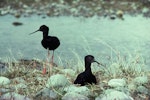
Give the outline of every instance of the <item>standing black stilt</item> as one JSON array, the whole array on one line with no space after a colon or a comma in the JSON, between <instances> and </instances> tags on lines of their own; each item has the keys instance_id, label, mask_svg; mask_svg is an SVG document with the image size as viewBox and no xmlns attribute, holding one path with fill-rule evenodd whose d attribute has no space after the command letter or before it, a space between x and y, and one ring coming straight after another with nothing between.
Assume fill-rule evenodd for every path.
<instances>
[{"instance_id":1,"label":"standing black stilt","mask_svg":"<svg viewBox=\"0 0 150 100\"><path fill-rule=\"evenodd\" d=\"M52 61L51 62L53 65L54 61L53 63L54 55L54 50L58 48L60 44L60 42L58 38L54 36L48 36L49 28L45 25L41 25L43 26L39 26L41 27L36 31L32 33L29 34L32 34L36 32L41 31L43 32L43 38L41 42L42 46L46 49L48 49L48 59L50 55L50 50L53 50L53 54L51 59Z\"/></svg>"},{"instance_id":2,"label":"standing black stilt","mask_svg":"<svg viewBox=\"0 0 150 100\"><path fill-rule=\"evenodd\" d=\"M29 34L32 34L36 32L41 31L43 32L43 40L41 42L42 46L46 49L51 50L53 50L53 54L51 59L53 60L54 56L54 50L58 48L60 44L60 42L58 38L54 36L48 36L49 29L46 25L42 25L38 30L32 33ZM49 51L48 54L49 56ZM52 62L53 64L53 61Z\"/></svg>"}]
</instances>

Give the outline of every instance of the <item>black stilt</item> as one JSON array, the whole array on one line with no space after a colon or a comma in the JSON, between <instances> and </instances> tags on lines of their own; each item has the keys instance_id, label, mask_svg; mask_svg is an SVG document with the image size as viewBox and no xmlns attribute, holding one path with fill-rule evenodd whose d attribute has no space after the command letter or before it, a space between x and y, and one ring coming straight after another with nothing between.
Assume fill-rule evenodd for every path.
<instances>
[{"instance_id":1,"label":"black stilt","mask_svg":"<svg viewBox=\"0 0 150 100\"><path fill-rule=\"evenodd\" d=\"M97 82L95 77L92 73L91 68L91 63L95 62L99 64L99 62L95 61L94 56L90 55L86 55L88 56L85 56L85 71L79 74L74 82L74 84L80 84L82 86L86 85L88 82L90 84L95 83L96 85Z\"/></svg>"}]
</instances>

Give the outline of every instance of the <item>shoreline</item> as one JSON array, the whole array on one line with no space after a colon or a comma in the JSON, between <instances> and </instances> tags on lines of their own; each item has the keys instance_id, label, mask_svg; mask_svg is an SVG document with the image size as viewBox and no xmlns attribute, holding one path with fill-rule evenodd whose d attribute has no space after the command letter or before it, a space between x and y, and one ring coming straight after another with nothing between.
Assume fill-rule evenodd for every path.
<instances>
[{"instance_id":1,"label":"shoreline","mask_svg":"<svg viewBox=\"0 0 150 100\"><path fill-rule=\"evenodd\" d=\"M26 1L21 0L17 1L13 1L3 0L0 6L0 16L4 16L5 15L10 14L16 17L17 18L24 16L25 17L29 17L34 14L39 15L45 15L49 17L67 16L71 16L76 17L82 16L86 18L91 17L96 15L99 16L121 16L124 14L134 15L141 14L145 17L150 17L150 1L146 0L141 1L141 0L136 1L136 0L119 1L115 0L111 1L97 0L95 0L92 2L88 0L84 1L78 0L74 1L62 0L51 1L47 0L41 1L42 0Z\"/></svg>"}]
</instances>

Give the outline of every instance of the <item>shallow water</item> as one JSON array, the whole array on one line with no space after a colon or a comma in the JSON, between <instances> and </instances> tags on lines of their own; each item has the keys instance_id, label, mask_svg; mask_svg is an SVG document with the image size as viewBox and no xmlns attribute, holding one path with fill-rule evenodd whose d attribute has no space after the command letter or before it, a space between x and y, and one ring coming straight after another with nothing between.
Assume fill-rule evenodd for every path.
<instances>
[{"instance_id":1,"label":"shallow water","mask_svg":"<svg viewBox=\"0 0 150 100\"><path fill-rule=\"evenodd\" d=\"M41 16L23 17L17 19L9 15L5 16L0 16L0 38L1 36L0 43L0 56L2 61L8 57L13 57L17 59L23 58L24 59L30 59L37 58L43 60L46 58L47 52L41 45L42 33L38 32L32 35L27 35L30 33L38 29L42 25L44 24L50 27L50 31L49 35L54 35L60 38L61 44L59 48L55 52L55 60L57 63L64 64L70 61L76 62L78 57L81 59L83 59L85 55L90 54L94 55L96 59L102 62L105 62L109 56L115 56L119 53L125 56L133 56L138 53L142 55L145 60L146 58L146 64L150 65L150 49L149 51L150 45L150 27L149 29L150 23L150 19L147 19L141 16L137 16L135 17L126 15L124 18L126 20L115 19L117 20L111 20L108 18L98 18L100 17L86 18L86 19L81 17L76 18L72 17L58 17L44 18L44 20ZM13 26L12 23L16 21L24 24L21 26Z\"/></svg>"}]
</instances>

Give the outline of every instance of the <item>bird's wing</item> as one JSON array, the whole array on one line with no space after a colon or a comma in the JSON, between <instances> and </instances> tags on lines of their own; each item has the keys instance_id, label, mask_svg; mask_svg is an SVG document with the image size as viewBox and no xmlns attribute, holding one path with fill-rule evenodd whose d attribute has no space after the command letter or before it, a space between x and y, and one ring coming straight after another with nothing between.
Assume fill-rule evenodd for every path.
<instances>
[{"instance_id":1,"label":"bird's wing","mask_svg":"<svg viewBox=\"0 0 150 100\"><path fill-rule=\"evenodd\" d=\"M74 84L79 84L83 85L84 84L86 80L85 79L84 73L80 73L77 77L75 81L74 80Z\"/></svg>"},{"instance_id":2,"label":"bird's wing","mask_svg":"<svg viewBox=\"0 0 150 100\"><path fill-rule=\"evenodd\" d=\"M59 43L60 45L60 42L58 38L56 37L48 37L46 40L47 42L52 43Z\"/></svg>"}]
</instances>

